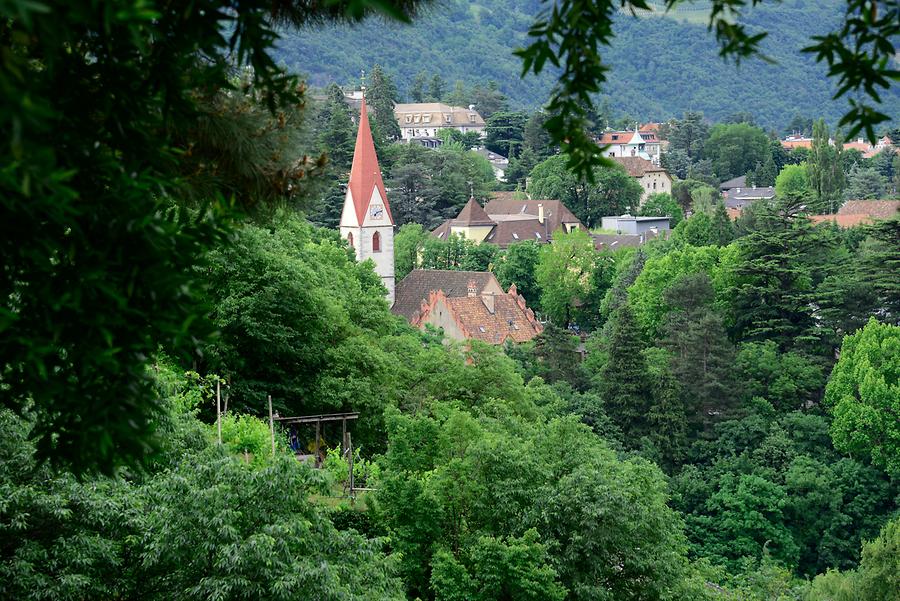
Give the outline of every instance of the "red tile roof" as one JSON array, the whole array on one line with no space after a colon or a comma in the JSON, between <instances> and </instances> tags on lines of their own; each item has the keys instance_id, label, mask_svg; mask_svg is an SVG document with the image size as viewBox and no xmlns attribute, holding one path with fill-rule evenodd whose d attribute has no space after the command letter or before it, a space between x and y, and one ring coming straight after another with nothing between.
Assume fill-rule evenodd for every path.
<instances>
[{"instance_id":1,"label":"red tile roof","mask_svg":"<svg viewBox=\"0 0 900 601\"><path fill-rule=\"evenodd\" d=\"M366 211L374 190L376 186L384 202L384 206L389 222L394 224L374 146L365 100L363 99L360 110L360 120L348 186L352 196L359 225L363 223Z\"/></svg>"},{"instance_id":2,"label":"red tile roof","mask_svg":"<svg viewBox=\"0 0 900 601\"><path fill-rule=\"evenodd\" d=\"M855 200L847 201L838 211L838 215L867 215L876 219L888 219L897 215L900 210L900 201L886 200Z\"/></svg>"},{"instance_id":3,"label":"red tile roof","mask_svg":"<svg viewBox=\"0 0 900 601\"><path fill-rule=\"evenodd\" d=\"M842 228L849 228L870 223L874 220L871 216L862 214L840 215L841 214L827 214L825 215L810 215L809 218L813 224L817 224L831 222Z\"/></svg>"},{"instance_id":4,"label":"red tile roof","mask_svg":"<svg viewBox=\"0 0 900 601\"><path fill-rule=\"evenodd\" d=\"M419 313L411 322L415 327L427 322L429 316L439 302L447 307L448 313L467 339L475 339L491 344L502 344L507 340L522 342L530 340L542 332L544 328L535 317L533 311L527 307L524 298L518 294L513 284L506 294L483 296L448 297L441 291L431 292L427 301L423 301ZM494 309L489 308L492 300Z\"/></svg>"},{"instance_id":5,"label":"red tile roof","mask_svg":"<svg viewBox=\"0 0 900 601\"><path fill-rule=\"evenodd\" d=\"M391 308L391 312L397 315L401 315L409 321L419 312L422 302L429 297L430 292L440 290L448 297L454 297L467 296L469 283L474 283L476 292L480 294L484 289L503 291L493 272L486 272L445 270L431 270L417 269L412 271L396 285L395 298L394 304Z\"/></svg>"}]
</instances>

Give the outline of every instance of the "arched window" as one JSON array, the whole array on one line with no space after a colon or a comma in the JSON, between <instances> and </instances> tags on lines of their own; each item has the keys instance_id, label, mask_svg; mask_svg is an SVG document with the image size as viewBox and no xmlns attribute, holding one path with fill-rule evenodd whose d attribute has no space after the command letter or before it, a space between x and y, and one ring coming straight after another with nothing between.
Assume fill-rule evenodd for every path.
<instances>
[{"instance_id":1,"label":"arched window","mask_svg":"<svg viewBox=\"0 0 900 601\"><path fill-rule=\"evenodd\" d=\"M378 232L374 232L372 240L372 252L381 252L381 246L380 233Z\"/></svg>"},{"instance_id":2,"label":"arched window","mask_svg":"<svg viewBox=\"0 0 900 601\"><path fill-rule=\"evenodd\" d=\"M354 241L352 232L349 232L348 235L347 240L350 247L353 248L354 246Z\"/></svg>"}]
</instances>

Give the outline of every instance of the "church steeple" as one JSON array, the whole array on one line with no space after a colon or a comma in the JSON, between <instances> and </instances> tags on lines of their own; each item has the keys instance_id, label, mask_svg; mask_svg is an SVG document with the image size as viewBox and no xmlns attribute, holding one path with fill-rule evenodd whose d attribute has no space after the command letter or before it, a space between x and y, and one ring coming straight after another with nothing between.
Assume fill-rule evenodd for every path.
<instances>
[{"instance_id":1,"label":"church steeple","mask_svg":"<svg viewBox=\"0 0 900 601\"><path fill-rule=\"evenodd\" d=\"M362 224L376 187L379 193L388 222L393 225L393 221L375 149L367 112L365 98L363 98L360 110L359 125L348 187L352 196L358 224Z\"/></svg>"},{"instance_id":2,"label":"church steeple","mask_svg":"<svg viewBox=\"0 0 900 601\"><path fill-rule=\"evenodd\" d=\"M394 300L394 285L393 220L376 153L364 97L360 109L359 125L351 170L340 223L341 236L353 247L358 261L372 260L375 269L388 291L388 300L392 305Z\"/></svg>"}]
</instances>

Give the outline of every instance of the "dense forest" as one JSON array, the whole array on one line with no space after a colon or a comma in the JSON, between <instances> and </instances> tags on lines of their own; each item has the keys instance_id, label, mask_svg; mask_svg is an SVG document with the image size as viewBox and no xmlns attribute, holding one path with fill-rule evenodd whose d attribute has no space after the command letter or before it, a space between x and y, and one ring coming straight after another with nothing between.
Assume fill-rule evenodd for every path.
<instances>
[{"instance_id":1,"label":"dense forest","mask_svg":"<svg viewBox=\"0 0 900 601\"><path fill-rule=\"evenodd\" d=\"M812 211L831 212L848 198L893 198L900 183L900 157L887 150L871 160L831 145L825 119L810 122L812 149L788 153L749 117L714 124L692 111L666 123L675 189L646 199L641 211L677 217L673 232L637 248L597 249L588 230L555 231L551 243L521 242L504 249L457 238L437 241L428 230L472 196L482 201L501 185L467 136L449 136L439 150L399 144L391 111L381 107L371 121L397 221L395 260L399 277L414 268L491 270L505 287L515 283L546 326L532 342L498 345L451 340L435 328L416 329L391 312L380 276L334 228L355 140L352 114L336 85L317 99L268 54L277 27L303 28L368 17L385 3L293 4L249 0L237 6L215 0L174 11L166 3L133 2L98 11L96 0L1 4L0 129L10 143L0 148L0 250L0 598L56 601L90 599L533 601L897 601L900 580L900 217L880 219L848 229L809 220ZM512 149L523 183L516 192L555 195L592 228L602 215L636 205L640 189L621 169L599 165L591 178L576 178L540 126L542 115L496 111L485 142ZM740 173L775 186L776 195L729 219L716 186ZM341 427L281 426L272 413L283 417L352 411L352 449L343 449ZM371 106L388 107L400 93L384 70L370 69ZM393 19L415 14L416 3L395 2ZM252 68L234 68L235 55Z\"/></svg>"},{"instance_id":2,"label":"dense forest","mask_svg":"<svg viewBox=\"0 0 900 601\"><path fill-rule=\"evenodd\" d=\"M733 114L749 110L763 126L781 131L795 114L822 116L833 127L846 109L843 101L827 100L837 88L826 79L827 67L799 51L810 44L809 37L834 27L841 17L841 1L791 0L757 6L743 19L752 32L767 31L762 52L776 63L772 64L755 57L736 66L722 60L704 22L684 7L670 16L633 17L620 13L614 26L615 38L605 53L612 70L602 97L617 115L644 120L663 120L690 111L700 111L715 120L723 120ZM495 0L472 2L449 0L431 8L410 27L375 20L356 26L341 26L285 35L275 55L296 72L304 74L314 86L335 82L358 86L360 73L379 63L396 79L404 99L419 72L440 76L450 92L458 81L469 87L495 82L517 108L533 110L545 103L555 76L553 71L520 79L521 61L511 51L526 44L526 33L542 3L522 0ZM882 96L887 115L900 115L900 94L894 88Z\"/></svg>"}]
</instances>

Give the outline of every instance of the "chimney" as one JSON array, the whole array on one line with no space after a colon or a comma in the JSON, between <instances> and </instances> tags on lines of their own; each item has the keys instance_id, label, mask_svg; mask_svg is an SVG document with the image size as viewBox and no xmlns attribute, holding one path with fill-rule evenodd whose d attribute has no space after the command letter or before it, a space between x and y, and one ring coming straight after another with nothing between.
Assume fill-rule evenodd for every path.
<instances>
[{"instance_id":1,"label":"chimney","mask_svg":"<svg viewBox=\"0 0 900 601\"><path fill-rule=\"evenodd\" d=\"M489 313L494 314L495 310L494 293L483 293L481 296L483 303L489 312Z\"/></svg>"},{"instance_id":2,"label":"chimney","mask_svg":"<svg viewBox=\"0 0 900 601\"><path fill-rule=\"evenodd\" d=\"M544 208L542 203L538 203L538 217L539 223L543 225L544 223Z\"/></svg>"},{"instance_id":3,"label":"chimney","mask_svg":"<svg viewBox=\"0 0 900 601\"><path fill-rule=\"evenodd\" d=\"M475 280L471 280L468 282L467 297L473 297L477 296L477 284Z\"/></svg>"},{"instance_id":4,"label":"chimney","mask_svg":"<svg viewBox=\"0 0 900 601\"><path fill-rule=\"evenodd\" d=\"M475 109L475 105L473 104L469 104L468 107L470 111L474 111Z\"/></svg>"}]
</instances>

